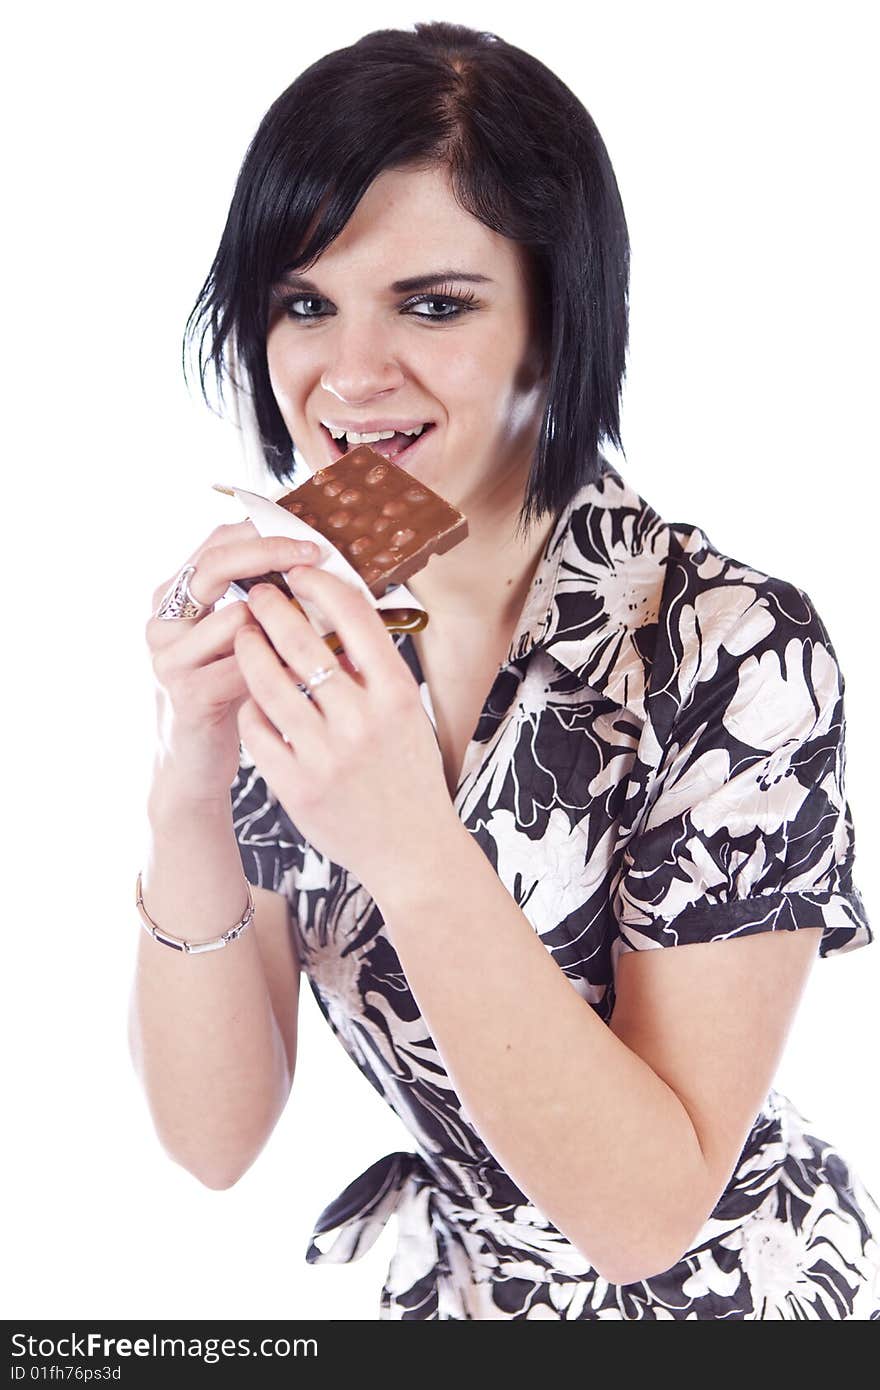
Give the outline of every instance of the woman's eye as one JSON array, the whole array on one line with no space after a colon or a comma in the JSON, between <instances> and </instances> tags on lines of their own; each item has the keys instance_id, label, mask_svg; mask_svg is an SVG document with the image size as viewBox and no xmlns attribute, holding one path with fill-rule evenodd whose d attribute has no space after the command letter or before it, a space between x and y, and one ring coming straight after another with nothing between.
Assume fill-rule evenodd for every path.
<instances>
[{"instance_id":1,"label":"woman's eye","mask_svg":"<svg viewBox=\"0 0 880 1390\"><path fill-rule=\"evenodd\" d=\"M287 310L293 317L312 318L321 316L320 313L304 312L300 312L301 306L319 305L324 302L320 297L314 296L309 296L296 299L290 299L285 306Z\"/></svg>"},{"instance_id":2,"label":"woman's eye","mask_svg":"<svg viewBox=\"0 0 880 1390\"><path fill-rule=\"evenodd\" d=\"M411 301L409 308L414 309L422 305L439 306L448 312L437 313L415 314L416 317L440 320L450 320L461 317L472 309L479 307L473 292L469 291L459 296L449 295L426 294L419 299Z\"/></svg>"},{"instance_id":3,"label":"woman's eye","mask_svg":"<svg viewBox=\"0 0 880 1390\"><path fill-rule=\"evenodd\" d=\"M435 320L450 320L460 317L475 305L473 296L469 294L460 297L426 294L420 298L412 300L403 306L403 311L417 317ZM327 316L327 300L320 296L313 295L285 296L280 299L280 307L289 318L304 321L315 321ZM423 308L429 312L421 312Z\"/></svg>"},{"instance_id":4,"label":"woman's eye","mask_svg":"<svg viewBox=\"0 0 880 1390\"><path fill-rule=\"evenodd\" d=\"M445 310L449 312L422 314L416 316L435 318L446 318L456 316L460 311L460 307L452 300L435 296L421 301L416 301L411 307L415 309L424 306L439 306L441 310Z\"/></svg>"}]
</instances>

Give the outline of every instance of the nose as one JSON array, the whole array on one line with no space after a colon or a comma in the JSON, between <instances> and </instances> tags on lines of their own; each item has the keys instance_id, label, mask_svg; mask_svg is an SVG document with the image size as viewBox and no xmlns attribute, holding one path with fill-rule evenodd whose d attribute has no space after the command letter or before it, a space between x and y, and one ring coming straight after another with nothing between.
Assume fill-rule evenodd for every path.
<instances>
[{"instance_id":1,"label":"nose","mask_svg":"<svg viewBox=\"0 0 880 1390\"><path fill-rule=\"evenodd\" d=\"M365 403L374 397L398 389L405 379L399 364L394 360L387 343L373 324L350 324L333 336L329 360L321 376L321 387L341 402L354 405Z\"/></svg>"}]
</instances>

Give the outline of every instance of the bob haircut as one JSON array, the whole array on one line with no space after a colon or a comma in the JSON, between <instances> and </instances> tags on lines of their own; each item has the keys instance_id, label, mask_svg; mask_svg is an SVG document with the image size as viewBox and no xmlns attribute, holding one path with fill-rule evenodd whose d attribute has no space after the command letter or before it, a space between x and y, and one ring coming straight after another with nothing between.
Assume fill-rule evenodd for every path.
<instances>
[{"instance_id":1,"label":"bob haircut","mask_svg":"<svg viewBox=\"0 0 880 1390\"><path fill-rule=\"evenodd\" d=\"M313 63L276 99L262 120L241 165L220 246L185 328L182 370L201 323L197 366L204 399L206 369L212 366L222 406L224 375L240 390L249 390L233 373L236 360L248 375L264 459L275 480L288 482L296 469L292 442L271 388L265 351L271 288L286 270L306 270L342 231L371 182L383 171L447 166L458 204L492 230L522 244L531 275L548 375L546 406L517 527L524 532L545 513L557 515L580 487L599 478L601 441L606 438L620 450L619 405L628 343L629 237L618 186L604 143L589 113L564 83L538 60L497 36L447 22L416 23L413 30L379 29Z\"/></svg>"}]
</instances>

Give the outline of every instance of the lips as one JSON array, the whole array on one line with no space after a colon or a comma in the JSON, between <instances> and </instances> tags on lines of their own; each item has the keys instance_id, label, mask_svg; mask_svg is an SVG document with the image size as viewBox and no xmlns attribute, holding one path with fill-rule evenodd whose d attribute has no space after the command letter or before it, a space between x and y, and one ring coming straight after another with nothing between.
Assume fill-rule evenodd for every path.
<instances>
[{"instance_id":1,"label":"lips","mask_svg":"<svg viewBox=\"0 0 880 1390\"><path fill-rule=\"evenodd\" d=\"M421 446L426 437L432 433L435 427L434 422L429 422L418 437L406 444L403 448L399 447L399 436L395 435L394 439L376 441L368 446L381 455L397 462L410 459ZM334 462L348 450L342 448L340 442L334 438L322 423L321 428L327 439L331 462ZM401 466L409 466L403 462Z\"/></svg>"}]
</instances>

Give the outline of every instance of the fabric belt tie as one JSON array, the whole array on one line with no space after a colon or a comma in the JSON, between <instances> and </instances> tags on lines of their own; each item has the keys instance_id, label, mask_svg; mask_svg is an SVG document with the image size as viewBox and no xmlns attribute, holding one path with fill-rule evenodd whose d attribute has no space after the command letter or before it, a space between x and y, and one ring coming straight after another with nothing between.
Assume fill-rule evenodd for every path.
<instances>
[{"instance_id":1,"label":"fabric belt tie","mask_svg":"<svg viewBox=\"0 0 880 1390\"><path fill-rule=\"evenodd\" d=\"M522 1252L574 1278L593 1272L580 1255L542 1215L503 1170L410 1151L394 1151L377 1160L356 1178L322 1211L314 1227L306 1255L308 1264L345 1263L357 1259L372 1247L392 1214L397 1213L401 1244L418 1243L423 1251L427 1237L450 1226L460 1228L463 1217L470 1228L515 1233ZM735 1179L690 1247L694 1253L734 1227L764 1199L785 1159L792 1104L771 1090L764 1112L741 1154ZM755 1180L753 1152L761 1150L760 1181ZM318 1239L333 1234L333 1239L322 1248ZM511 1271L514 1263L502 1255L501 1262Z\"/></svg>"},{"instance_id":2,"label":"fabric belt tie","mask_svg":"<svg viewBox=\"0 0 880 1390\"><path fill-rule=\"evenodd\" d=\"M426 1316L412 1311L434 1300L442 1307L468 1279L467 1266L474 1262L517 1276L546 1281L581 1276L592 1271L583 1256L544 1217L506 1173L483 1162L481 1166L400 1149L379 1159L351 1182L319 1215L305 1256L310 1265L346 1264L371 1250L393 1212L398 1220L398 1240L382 1295L386 1316ZM408 1298L405 1310L397 1296ZM329 1243L318 1244L322 1237L332 1237Z\"/></svg>"},{"instance_id":3,"label":"fabric belt tie","mask_svg":"<svg viewBox=\"0 0 880 1390\"><path fill-rule=\"evenodd\" d=\"M420 1167L424 1168L424 1181L431 1182L425 1166L415 1152L395 1151L376 1161L346 1187L322 1212L316 1222L306 1256L308 1264L346 1263L359 1258L372 1247L391 1215L398 1210L405 1194L415 1195L415 1186L411 1180ZM324 1250L317 1243L318 1238L335 1231L337 1235Z\"/></svg>"}]
</instances>

